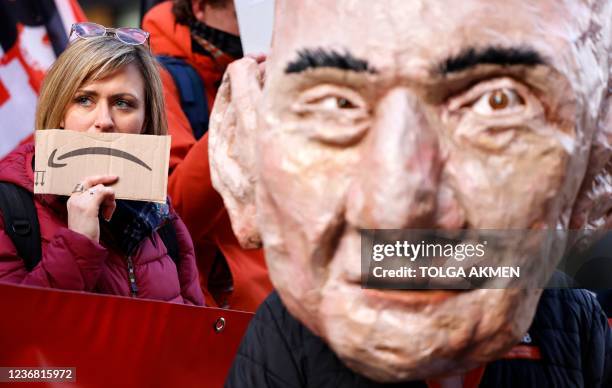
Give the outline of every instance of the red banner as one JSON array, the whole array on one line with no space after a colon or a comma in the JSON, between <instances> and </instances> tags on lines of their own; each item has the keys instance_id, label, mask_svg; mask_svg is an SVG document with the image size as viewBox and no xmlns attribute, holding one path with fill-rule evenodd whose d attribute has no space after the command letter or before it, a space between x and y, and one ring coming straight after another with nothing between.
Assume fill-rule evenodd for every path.
<instances>
[{"instance_id":1,"label":"red banner","mask_svg":"<svg viewBox=\"0 0 612 388\"><path fill-rule=\"evenodd\" d=\"M31 367L58 368L76 367L76 382L60 384L64 387L221 387L224 381L245 330L253 314L249 313L111 296L0 284L0 367L20 368ZM54 386L58 383L23 383L18 386Z\"/></svg>"}]
</instances>

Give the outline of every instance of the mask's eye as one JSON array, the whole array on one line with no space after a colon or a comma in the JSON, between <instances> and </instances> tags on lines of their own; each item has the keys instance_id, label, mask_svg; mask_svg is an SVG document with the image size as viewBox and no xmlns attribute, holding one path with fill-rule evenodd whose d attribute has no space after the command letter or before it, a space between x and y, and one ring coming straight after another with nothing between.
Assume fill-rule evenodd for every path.
<instances>
[{"instance_id":1,"label":"mask's eye","mask_svg":"<svg viewBox=\"0 0 612 388\"><path fill-rule=\"evenodd\" d=\"M516 139L530 136L534 133L530 130L532 121L543 111L541 101L528 86L512 78L504 77L479 82L468 90L448 100L447 109L444 114L445 118L453 127L454 138L488 152L500 152L514 143Z\"/></svg>"},{"instance_id":2,"label":"mask's eye","mask_svg":"<svg viewBox=\"0 0 612 388\"><path fill-rule=\"evenodd\" d=\"M359 111L364 111L368 108L366 102L361 94L347 87L325 84L316 86L301 93L297 101L293 106L294 111L301 113L316 112L326 114L338 114L340 118L345 114L353 114Z\"/></svg>"},{"instance_id":3,"label":"mask's eye","mask_svg":"<svg viewBox=\"0 0 612 388\"><path fill-rule=\"evenodd\" d=\"M347 99L343 98L337 98L336 101L338 108L345 109L352 109L357 107L352 103L352 102Z\"/></svg>"},{"instance_id":4,"label":"mask's eye","mask_svg":"<svg viewBox=\"0 0 612 388\"><path fill-rule=\"evenodd\" d=\"M332 96L328 96L316 101L312 101L311 104L318 104L322 108L326 110L347 109L353 109L357 107L356 105L352 103L349 99L342 97Z\"/></svg>"},{"instance_id":5,"label":"mask's eye","mask_svg":"<svg viewBox=\"0 0 612 388\"><path fill-rule=\"evenodd\" d=\"M513 110L518 107L521 107L525 105L523 98L514 89L506 88L500 88L485 93L479 98L476 101L472 106L473 111L478 114L484 115L488 115L507 112Z\"/></svg>"},{"instance_id":6,"label":"mask's eye","mask_svg":"<svg viewBox=\"0 0 612 388\"><path fill-rule=\"evenodd\" d=\"M300 93L297 99L292 105L291 109L302 126L308 133L311 139L325 143L348 146L354 144L361 139L369 125L371 117L367 101L361 93L347 86L330 84L319 84Z\"/></svg>"}]
</instances>

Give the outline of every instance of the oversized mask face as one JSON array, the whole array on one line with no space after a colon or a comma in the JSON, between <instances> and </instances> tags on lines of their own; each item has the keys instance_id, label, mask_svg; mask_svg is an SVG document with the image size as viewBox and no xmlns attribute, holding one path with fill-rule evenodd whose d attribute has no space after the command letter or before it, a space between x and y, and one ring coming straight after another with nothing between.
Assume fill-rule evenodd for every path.
<instances>
[{"instance_id":1,"label":"oversized mask face","mask_svg":"<svg viewBox=\"0 0 612 388\"><path fill-rule=\"evenodd\" d=\"M403 1L278 1L273 50L267 62L265 87L261 91L254 62L236 62L225 78L211 123L212 175L227 204L238 238L247 244L263 240L271 279L290 312L325 341L351 369L380 381L395 381L457 374L502 355L527 331L541 292L534 289L483 289L464 292L363 290L360 285L360 229L509 229L532 230L585 227L604 228L611 205L609 90L612 7L608 1L528 0Z\"/></svg>"}]
</instances>

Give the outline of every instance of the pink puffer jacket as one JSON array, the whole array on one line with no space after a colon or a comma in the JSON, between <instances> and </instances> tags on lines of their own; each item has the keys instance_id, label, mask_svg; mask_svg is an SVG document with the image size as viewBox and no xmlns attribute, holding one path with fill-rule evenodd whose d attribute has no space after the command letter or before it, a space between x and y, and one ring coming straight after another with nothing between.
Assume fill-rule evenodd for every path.
<instances>
[{"instance_id":1,"label":"pink puffer jacket","mask_svg":"<svg viewBox=\"0 0 612 388\"><path fill-rule=\"evenodd\" d=\"M5 282L70 290L85 291L124 296L130 296L127 258L119 252L109 249L103 241L97 243L82 235L67 228L67 212L65 202L60 201L60 197L52 195L35 195L35 203L39 219L42 242L42 259L31 272L27 271L11 240L5 232L3 217L0 215L0 282ZM137 297L185 304L204 305L203 297L199 284L192 241L186 228L178 216L171 210L172 222L176 232L181 259L177 268L173 261L167 254L166 248L161 239L156 233L152 236L145 239L132 257L138 290ZM0 162L0 181L12 182L33 192L32 162L34 154L34 146L29 143L18 148Z\"/></svg>"}]
</instances>

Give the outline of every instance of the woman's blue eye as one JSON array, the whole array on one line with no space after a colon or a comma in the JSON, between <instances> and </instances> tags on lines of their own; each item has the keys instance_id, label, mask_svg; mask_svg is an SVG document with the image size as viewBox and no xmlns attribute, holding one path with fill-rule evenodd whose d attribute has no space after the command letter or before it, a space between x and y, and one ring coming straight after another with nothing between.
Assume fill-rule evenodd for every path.
<instances>
[{"instance_id":1,"label":"woman's blue eye","mask_svg":"<svg viewBox=\"0 0 612 388\"><path fill-rule=\"evenodd\" d=\"M84 106L88 106L92 104L92 101L90 97L86 96L80 96L75 99L75 100L77 104Z\"/></svg>"},{"instance_id":2,"label":"woman's blue eye","mask_svg":"<svg viewBox=\"0 0 612 388\"><path fill-rule=\"evenodd\" d=\"M114 103L120 108L127 108L131 107L131 105L128 101L124 100L118 100Z\"/></svg>"}]
</instances>

